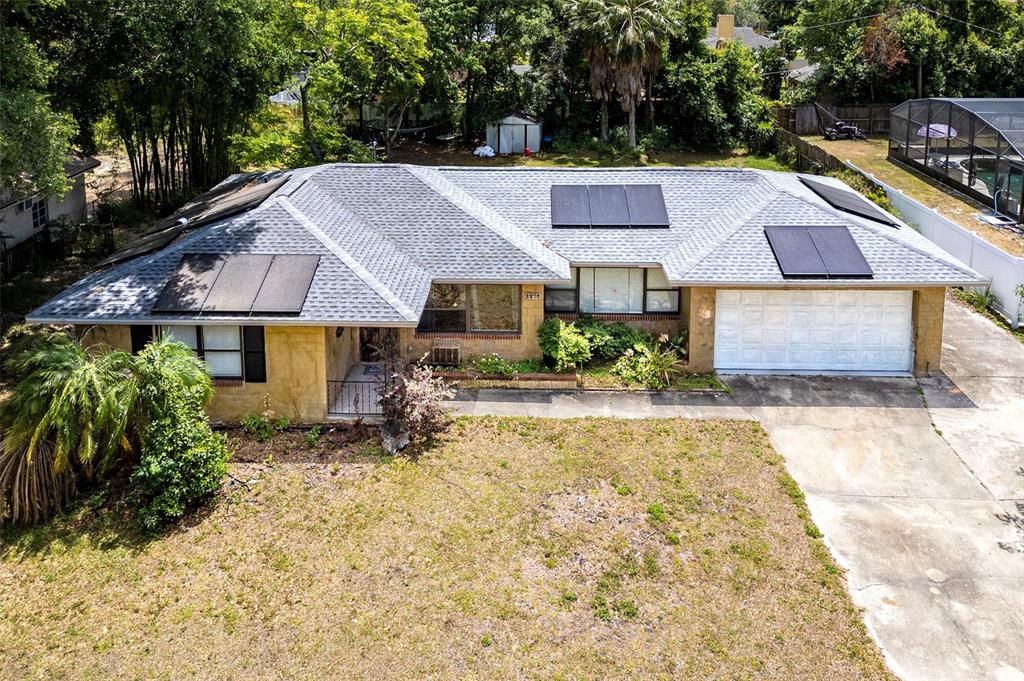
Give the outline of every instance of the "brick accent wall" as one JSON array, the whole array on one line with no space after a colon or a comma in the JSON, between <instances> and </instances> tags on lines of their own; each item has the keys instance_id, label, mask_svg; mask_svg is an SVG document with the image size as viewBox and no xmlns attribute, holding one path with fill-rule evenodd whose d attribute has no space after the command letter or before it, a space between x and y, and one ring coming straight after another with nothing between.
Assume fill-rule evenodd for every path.
<instances>
[{"instance_id":1,"label":"brick accent wall","mask_svg":"<svg viewBox=\"0 0 1024 681\"><path fill-rule=\"evenodd\" d=\"M912 308L914 344L915 345L914 372L915 376L929 376L940 369L945 298L945 288L936 287L935 288L915 289L913 293Z\"/></svg>"},{"instance_id":2,"label":"brick accent wall","mask_svg":"<svg viewBox=\"0 0 1024 681\"><path fill-rule=\"evenodd\" d=\"M544 319L543 284L522 284L521 289L521 330L519 334L512 335L488 334L417 334L414 329L404 328L399 330L399 345L404 356L417 359L430 352L434 342L439 336L447 342L460 345L462 359L496 353L507 360L540 359L542 355L537 339L537 329Z\"/></svg>"}]
</instances>

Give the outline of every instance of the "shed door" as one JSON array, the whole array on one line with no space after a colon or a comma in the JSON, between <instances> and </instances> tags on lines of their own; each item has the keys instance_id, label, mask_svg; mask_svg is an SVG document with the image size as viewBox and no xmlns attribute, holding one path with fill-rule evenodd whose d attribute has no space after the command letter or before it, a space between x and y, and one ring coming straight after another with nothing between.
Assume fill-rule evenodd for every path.
<instances>
[{"instance_id":1,"label":"shed door","mask_svg":"<svg viewBox=\"0 0 1024 681\"><path fill-rule=\"evenodd\" d=\"M913 357L912 314L912 291L866 291L850 290L818 291L752 290L719 290L716 297L715 342L715 369L726 372L823 372L888 374L911 372Z\"/></svg>"}]
</instances>

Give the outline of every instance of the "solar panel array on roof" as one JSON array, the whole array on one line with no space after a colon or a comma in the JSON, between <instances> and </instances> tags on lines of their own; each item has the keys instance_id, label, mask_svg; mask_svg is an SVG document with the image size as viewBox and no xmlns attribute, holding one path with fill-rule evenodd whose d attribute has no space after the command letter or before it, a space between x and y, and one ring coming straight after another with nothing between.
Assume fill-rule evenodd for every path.
<instances>
[{"instance_id":1,"label":"solar panel array on roof","mask_svg":"<svg viewBox=\"0 0 1024 681\"><path fill-rule=\"evenodd\" d=\"M174 214L159 221L148 231L99 263L97 267L104 267L131 259L160 249L177 239L184 232L240 213L257 206L270 196L288 180L288 175L262 182L252 175L231 179L195 198Z\"/></svg>"},{"instance_id":2,"label":"solar panel array on roof","mask_svg":"<svg viewBox=\"0 0 1024 681\"><path fill-rule=\"evenodd\" d=\"M872 278L873 272L845 226L768 226L763 229L784 278L820 278L825 279L848 278Z\"/></svg>"},{"instance_id":3,"label":"solar panel array on roof","mask_svg":"<svg viewBox=\"0 0 1024 681\"><path fill-rule=\"evenodd\" d=\"M261 288L274 256L255 254L230 255L226 260L202 307L203 312L236 312L250 309Z\"/></svg>"},{"instance_id":4,"label":"solar panel array on roof","mask_svg":"<svg viewBox=\"0 0 1024 681\"><path fill-rule=\"evenodd\" d=\"M887 213L854 192L835 187L800 176L800 181L812 191L834 208L847 212L878 222L896 227L900 226L892 216Z\"/></svg>"},{"instance_id":5,"label":"solar panel array on roof","mask_svg":"<svg viewBox=\"0 0 1024 681\"><path fill-rule=\"evenodd\" d=\"M661 186L657 185L592 184L588 185L551 185L551 206L552 228L578 228L582 227L665 228L670 226Z\"/></svg>"},{"instance_id":6,"label":"solar panel array on roof","mask_svg":"<svg viewBox=\"0 0 1024 681\"><path fill-rule=\"evenodd\" d=\"M176 270L162 290L152 309L155 312L183 312L201 309L224 264L224 256L217 254L200 253L183 255Z\"/></svg>"},{"instance_id":7,"label":"solar panel array on roof","mask_svg":"<svg viewBox=\"0 0 1024 681\"><path fill-rule=\"evenodd\" d=\"M251 308L251 313L284 314L296 314L300 312L319 261L319 256L301 255L276 255Z\"/></svg>"},{"instance_id":8,"label":"solar panel array on roof","mask_svg":"<svg viewBox=\"0 0 1024 681\"><path fill-rule=\"evenodd\" d=\"M175 271L150 311L155 313L228 314L298 314L301 310L319 262L319 255L285 255L251 254L224 255L214 254L185 254L181 258Z\"/></svg>"}]
</instances>

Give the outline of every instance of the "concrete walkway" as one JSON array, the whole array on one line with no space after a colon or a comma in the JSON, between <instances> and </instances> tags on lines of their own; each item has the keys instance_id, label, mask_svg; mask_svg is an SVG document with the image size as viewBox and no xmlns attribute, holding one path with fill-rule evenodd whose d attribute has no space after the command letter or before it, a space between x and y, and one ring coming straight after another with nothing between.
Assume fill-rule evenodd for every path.
<instances>
[{"instance_id":1,"label":"concrete walkway","mask_svg":"<svg viewBox=\"0 0 1024 681\"><path fill-rule=\"evenodd\" d=\"M987 320L948 302L942 359L947 376L919 382L908 378L786 377L730 377L731 396L531 391L466 391L457 396L456 408L460 413L557 417L604 416L627 418L671 417L756 419L760 421L806 495L813 516L837 561L845 568L853 600L865 610L865 621L895 672L904 678L933 680L1024 679L1024 346Z\"/></svg>"}]
</instances>

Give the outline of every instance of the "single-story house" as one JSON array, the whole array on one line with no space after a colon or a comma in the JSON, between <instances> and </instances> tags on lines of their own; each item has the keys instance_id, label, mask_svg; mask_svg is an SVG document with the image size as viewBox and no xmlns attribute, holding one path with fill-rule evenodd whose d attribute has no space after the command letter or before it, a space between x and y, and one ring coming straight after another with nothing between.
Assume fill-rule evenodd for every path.
<instances>
[{"instance_id":1,"label":"single-story house","mask_svg":"<svg viewBox=\"0 0 1024 681\"><path fill-rule=\"evenodd\" d=\"M71 156L65 164L65 170L71 186L65 196L49 195L20 196L0 187L0 241L4 249L11 249L31 239L44 235L51 222L63 219L71 223L80 223L86 219L85 174L101 164L97 159L86 156Z\"/></svg>"},{"instance_id":2,"label":"single-story house","mask_svg":"<svg viewBox=\"0 0 1024 681\"><path fill-rule=\"evenodd\" d=\"M211 415L227 421L262 408L265 395L274 410L308 422L361 409L352 403L354 386L365 383L381 337L392 337L403 355L447 364L492 352L508 359L541 358L536 329L547 316L571 320L584 313L671 334L688 327L690 372L928 374L939 369L945 288L986 284L984 278L836 179L747 169L716 168L568 169L332 164L283 172L233 176L106 260L100 269L30 313L28 322L73 324L83 337L130 351L157 334L174 334L203 355L217 383Z\"/></svg>"}]
</instances>

